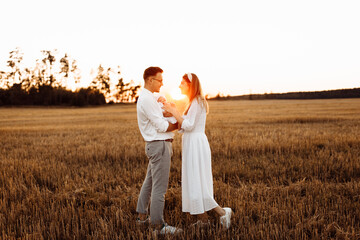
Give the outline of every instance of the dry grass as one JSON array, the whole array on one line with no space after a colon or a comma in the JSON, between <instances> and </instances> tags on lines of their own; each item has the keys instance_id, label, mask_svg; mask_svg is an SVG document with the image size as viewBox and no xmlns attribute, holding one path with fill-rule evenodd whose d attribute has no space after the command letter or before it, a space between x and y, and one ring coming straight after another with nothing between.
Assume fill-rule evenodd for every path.
<instances>
[{"instance_id":1,"label":"dry grass","mask_svg":"<svg viewBox=\"0 0 360 240\"><path fill-rule=\"evenodd\" d=\"M206 131L212 148L215 198L221 206L231 206L235 212L231 229L225 232L220 231L214 219L214 228L192 231L186 227L194 220L181 212L181 139L178 133L173 145L174 149L169 188L166 196L165 217L168 223L182 227L186 231L180 238L191 239L305 239L321 238L360 239L360 99L332 100L223 101L211 102ZM121 105L95 108L0 108L0 239L151 239L151 231L138 228L134 224L137 197L145 175L147 162L142 139L137 127L135 105Z\"/></svg>"}]
</instances>

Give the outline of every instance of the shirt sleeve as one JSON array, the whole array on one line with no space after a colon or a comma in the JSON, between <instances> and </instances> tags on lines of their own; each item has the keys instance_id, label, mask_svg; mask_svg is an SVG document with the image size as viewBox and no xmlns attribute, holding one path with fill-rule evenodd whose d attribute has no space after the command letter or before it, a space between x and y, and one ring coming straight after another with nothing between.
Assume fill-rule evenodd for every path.
<instances>
[{"instance_id":1,"label":"shirt sleeve","mask_svg":"<svg viewBox=\"0 0 360 240\"><path fill-rule=\"evenodd\" d=\"M149 120L150 122L155 128L158 132L166 132L168 128L169 124L169 122L164 119L163 116L161 109L159 109L160 107L157 102L153 101L146 101L142 108L143 111Z\"/></svg>"},{"instance_id":2,"label":"shirt sleeve","mask_svg":"<svg viewBox=\"0 0 360 240\"><path fill-rule=\"evenodd\" d=\"M191 105L187 114L182 123L181 128L184 132L188 132L193 130L195 126L196 119L198 111L200 111L200 108L198 103L197 100L194 100L191 104Z\"/></svg>"}]
</instances>

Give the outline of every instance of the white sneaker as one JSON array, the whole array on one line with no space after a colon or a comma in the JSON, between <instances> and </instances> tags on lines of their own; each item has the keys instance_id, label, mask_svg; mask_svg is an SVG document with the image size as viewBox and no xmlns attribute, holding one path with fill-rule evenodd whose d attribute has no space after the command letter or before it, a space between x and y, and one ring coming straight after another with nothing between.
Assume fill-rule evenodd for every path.
<instances>
[{"instance_id":1,"label":"white sneaker","mask_svg":"<svg viewBox=\"0 0 360 240\"><path fill-rule=\"evenodd\" d=\"M153 231L153 235L162 235L169 234L174 235L182 233L184 231L180 228L175 227L171 226L170 226L165 223L161 229L159 230L155 230Z\"/></svg>"},{"instance_id":2,"label":"white sneaker","mask_svg":"<svg viewBox=\"0 0 360 240\"><path fill-rule=\"evenodd\" d=\"M231 218L232 212L231 208L226 207L222 209L226 210L225 211L225 215L220 217L220 222L223 228L225 229L229 229L231 224Z\"/></svg>"}]
</instances>

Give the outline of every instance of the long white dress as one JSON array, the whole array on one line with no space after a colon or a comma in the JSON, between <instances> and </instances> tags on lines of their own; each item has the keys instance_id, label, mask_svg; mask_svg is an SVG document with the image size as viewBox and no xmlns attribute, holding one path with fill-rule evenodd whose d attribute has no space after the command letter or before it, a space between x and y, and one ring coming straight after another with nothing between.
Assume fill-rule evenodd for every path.
<instances>
[{"instance_id":1,"label":"long white dress","mask_svg":"<svg viewBox=\"0 0 360 240\"><path fill-rule=\"evenodd\" d=\"M208 140L205 134L206 114L206 108L196 99L194 99L187 114L183 116L183 122L180 130L184 133L182 137L182 212L188 212L193 215L201 214L218 206L213 196L213 181L211 163L211 152Z\"/></svg>"}]
</instances>

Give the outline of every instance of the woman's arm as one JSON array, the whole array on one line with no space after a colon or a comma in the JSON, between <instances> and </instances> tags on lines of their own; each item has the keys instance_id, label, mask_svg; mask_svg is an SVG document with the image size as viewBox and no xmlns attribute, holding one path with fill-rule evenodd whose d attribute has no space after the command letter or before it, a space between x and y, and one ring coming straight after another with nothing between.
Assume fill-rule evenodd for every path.
<instances>
[{"instance_id":1,"label":"woman's arm","mask_svg":"<svg viewBox=\"0 0 360 240\"><path fill-rule=\"evenodd\" d=\"M199 114L201 111L200 107L197 100L193 100L186 115L186 119L184 119L180 113L176 109L175 105L171 106L167 105L163 107L166 110L173 114L173 116L177 119L179 128L187 132L188 132L192 131L196 124L197 119Z\"/></svg>"},{"instance_id":2,"label":"woman's arm","mask_svg":"<svg viewBox=\"0 0 360 240\"><path fill-rule=\"evenodd\" d=\"M165 103L163 107L164 110L170 113L174 116L178 123L179 128L181 127L183 120L184 120L182 116L179 112L174 105L172 105L169 103Z\"/></svg>"},{"instance_id":3,"label":"woman's arm","mask_svg":"<svg viewBox=\"0 0 360 240\"><path fill-rule=\"evenodd\" d=\"M183 121L180 128L186 132L191 132L194 128L196 124L199 114L201 110L199 107L198 101L195 98L190 104L189 108L187 112L186 117Z\"/></svg>"}]
</instances>

